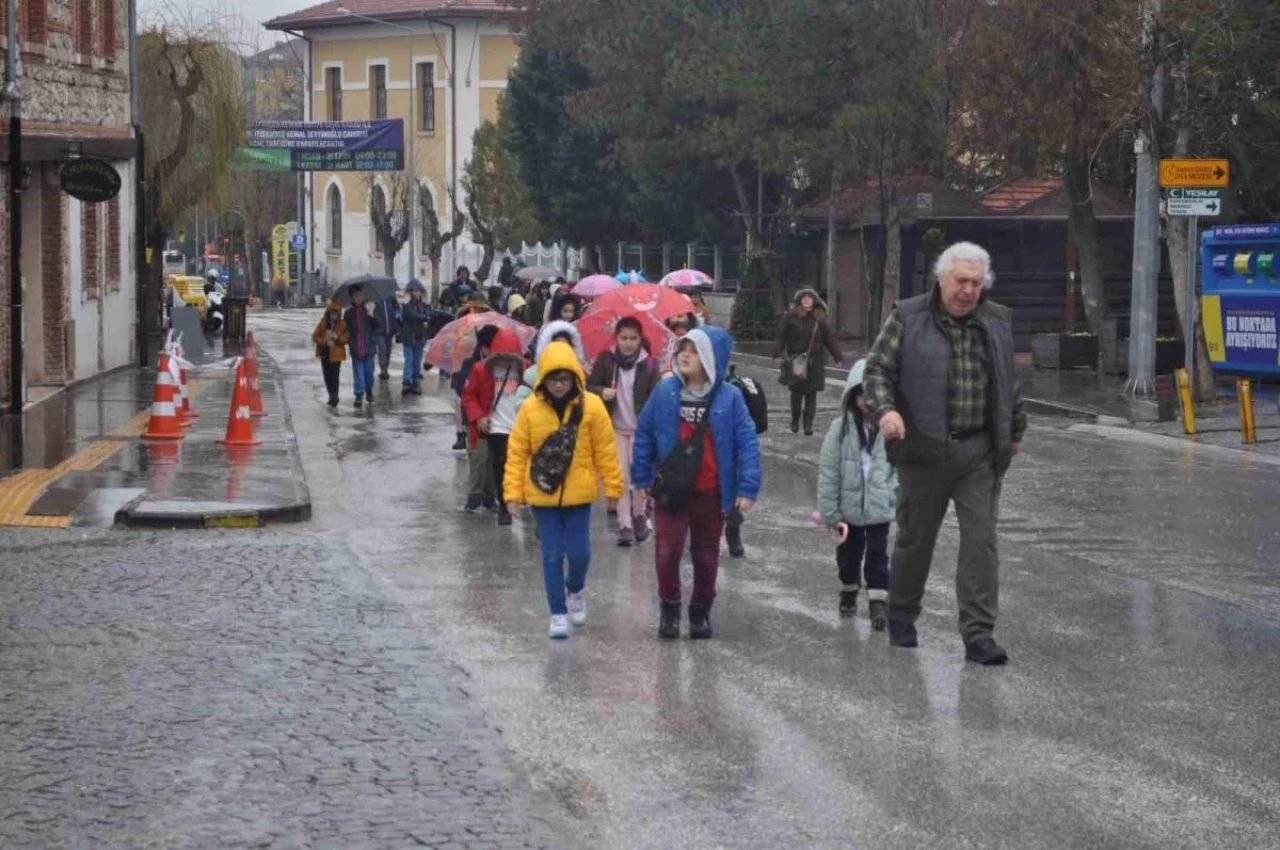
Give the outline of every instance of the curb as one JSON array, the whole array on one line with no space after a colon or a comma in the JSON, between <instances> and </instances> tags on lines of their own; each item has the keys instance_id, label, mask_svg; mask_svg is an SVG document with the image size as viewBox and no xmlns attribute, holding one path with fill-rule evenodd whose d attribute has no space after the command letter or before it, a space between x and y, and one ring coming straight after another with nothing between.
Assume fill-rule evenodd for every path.
<instances>
[{"instance_id":1,"label":"curb","mask_svg":"<svg viewBox=\"0 0 1280 850\"><path fill-rule=\"evenodd\" d=\"M1022 400L1025 413L1067 418L1090 424L1098 424L1102 415L1090 410L1056 402L1026 397L1024 396Z\"/></svg>"},{"instance_id":2,"label":"curb","mask_svg":"<svg viewBox=\"0 0 1280 850\"><path fill-rule=\"evenodd\" d=\"M283 506L266 508L203 512L154 512L138 511L134 506L127 506L116 513L114 522L116 526L130 528L179 530L184 529L250 528L262 527L269 524L302 522L311 518L311 503L307 501Z\"/></svg>"}]
</instances>

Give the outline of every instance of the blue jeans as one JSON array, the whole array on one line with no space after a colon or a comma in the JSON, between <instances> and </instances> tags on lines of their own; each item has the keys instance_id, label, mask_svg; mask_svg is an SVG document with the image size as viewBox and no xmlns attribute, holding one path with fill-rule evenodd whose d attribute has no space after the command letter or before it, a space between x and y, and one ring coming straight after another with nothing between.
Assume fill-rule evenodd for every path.
<instances>
[{"instance_id":1,"label":"blue jeans","mask_svg":"<svg viewBox=\"0 0 1280 850\"><path fill-rule=\"evenodd\" d=\"M584 588L590 561L590 519L591 505L561 508L533 508L541 542L544 583L551 615L567 615L566 594L581 592ZM566 554L569 564L567 579L564 568Z\"/></svg>"},{"instance_id":2,"label":"blue jeans","mask_svg":"<svg viewBox=\"0 0 1280 850\"><path fill-rule=\"evenodd\" d=\"M374 385L374 356L362 358L352 358L355 398L361 398L367 393L372 392Z\"/></svg>"},{"instance_id":3,"label":"blue jeans","mask_svg":"<svg viewBox=\"0 0 1280 850\"><path fill-rule=\"evenodd\" d=\"M405 342L403 346L404 358L403 383L408 384L415 384L421 380L425 345L412 345Z\"/></svg>"}]
</instances>

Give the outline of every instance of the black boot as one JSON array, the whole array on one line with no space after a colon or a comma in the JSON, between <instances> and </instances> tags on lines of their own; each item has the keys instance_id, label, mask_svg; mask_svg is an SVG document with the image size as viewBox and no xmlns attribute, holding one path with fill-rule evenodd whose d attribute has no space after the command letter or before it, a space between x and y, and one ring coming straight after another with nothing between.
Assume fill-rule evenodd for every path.
<instances>
[{"instance_id":1,"label":"black boot","mask_svg":"<svg viewBox=\"0 0 1280 850\"><path fill-rule=\"evenodd\" d=\"M742 542L741 533L741 521L740 514L737 522L730 521L726 523L725 530L725 538L728 545L730 555L734 558L741 558L745 556L745 548Z\"/></svg>"},{"instance_id":2,"label":"black boot","mask_svg":"<svg viewBox=\"0 0 1280 850\"><path fill-rule=\"evenodd\" d=\"M869 603L869 614L871 625L873 631L881 632L885 630L887 622L887 615L885 602L880 600L871 600Z\"/></svg>"},{"instance_id":3,"label":"black boot","mask_svg":"<svg viewBox=\"0 0 1280 850\"><path fill-rule=\"evenodd\" d=\"M918 638L916 628L914 624L904 622L890 617L888 621L888 632L891 645L904 648L914 648L918 646Z\"/></svg>"},{"instance_id":4,"label":"black boot","mask_svg":"<svg viewBox=\"0 0 1280 850\"><path fill-rule=\"evenodd\" d=\"M456 440L452 448L453 451L465 451L467 448L467 435L465 431L456 432Z\"/></svg>"},{"instance_id":5,"label":"black boot","mask_svg":"<svg viewBox=\"0 0 1280 850\"><path fill-rule=\"evenodd\" d=\"M678 639L680 635L681 602L660 601L661 609L658 632L659 639Z\"/></svg>"},{"instance_id":6,"label":"black boot","mask_svg":"<svg viewBox=\"0 0 1280 850\"><path fill-rule=\"evenodd\" d=\"M712 603L691 603L689 607L689 637L696 640L701 639L709 639L713 637L713 630L709 619L709 615Z\"/></svg>"},{"instance_id":7,"label":"black boot","mask_svg":"<svg viewBox=\"0 0 1280 850\"><path fill-rule=\"evenodd\" d=\"M988 636L965 642L965 655L967 660L985 666L998 666L1007 663L1008 657L1006 652L993 638Z\"/></svg>"},{"instance_id":8,"label":"black boot","mask_svg":"<svg viewBox=\"0 0 1280 850\"><path fill-rule=\"evenodd\" d=\"M851 590L842 590L839 595L839 612L841 617L847 618L855 616L858 593L857 589Z\"/></svg>"}]
</instances>

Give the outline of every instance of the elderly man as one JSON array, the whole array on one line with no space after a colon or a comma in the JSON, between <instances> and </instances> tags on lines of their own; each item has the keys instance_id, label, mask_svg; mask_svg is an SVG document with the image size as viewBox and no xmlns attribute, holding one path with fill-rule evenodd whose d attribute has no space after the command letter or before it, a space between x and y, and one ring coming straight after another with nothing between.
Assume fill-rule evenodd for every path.
<instances>
[{"instance_id":1,"label":"elderly man","mask_svg":"<svg viewBox=\"0 0 1280 850\"><path fill-rule=\"evenodd\" d=\"M898 536L891 567L889 598L889 638L895 647L917 646L916 624L939 530L950 502L954 501L960 528L960 547L956 579L960 629L967 659L983 665L1005 664L1009 657L993 638L998 598L996 520L1002 477L1019 450L1026 425L1013 368L1013 341L1010 310L989 300L986 293L994 281L988 252L974 244L957 242L941 254L934 268L937 284L929 293L903 300L888 317L868 357L864 386L871 412L885 438L889 457L899 471Z\"/></svg>"}]
</instances>

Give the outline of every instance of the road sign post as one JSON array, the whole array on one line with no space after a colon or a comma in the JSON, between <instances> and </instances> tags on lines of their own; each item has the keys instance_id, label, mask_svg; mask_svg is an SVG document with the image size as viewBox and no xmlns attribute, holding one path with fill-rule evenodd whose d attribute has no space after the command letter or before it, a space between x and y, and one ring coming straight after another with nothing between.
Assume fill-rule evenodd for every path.
<instances>
[{"instance_id":1,"label":"road sign post","mask_svg":"<svg viewBox=\"0 0 1280 850\"><path fill-rule=\"evenodd\" d=\"M1195 346L1196 340L1195 325L1198 303L1196 296L1196 289L1198 258L1198 222L1196 216L1190 216L1187 223L1187 270L1185 276L1183 308L1184 360L1186 373L1195 387Z\"/></svg>"}]
</instances>

